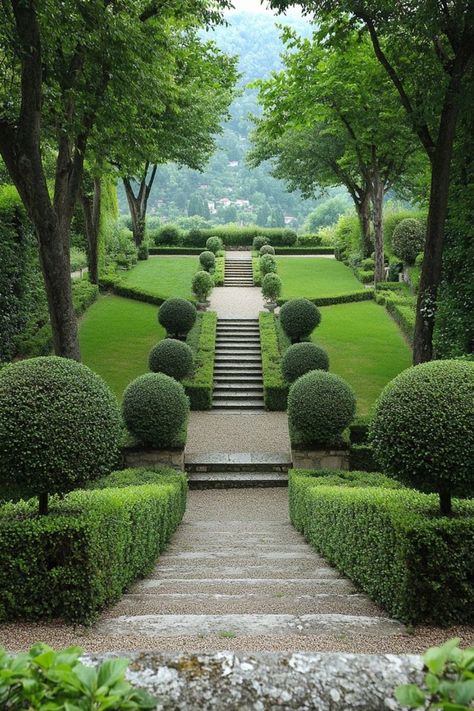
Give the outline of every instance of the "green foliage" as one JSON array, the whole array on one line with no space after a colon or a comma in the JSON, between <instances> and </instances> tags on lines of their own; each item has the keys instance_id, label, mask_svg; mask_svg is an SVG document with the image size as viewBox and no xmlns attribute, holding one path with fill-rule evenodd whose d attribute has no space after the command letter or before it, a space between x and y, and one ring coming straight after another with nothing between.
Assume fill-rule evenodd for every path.
<instances>
[{"instance_id":1,"label":"green foliage","mask_svg":"<svg viewBox=\"0 0 474 711\"><path fill-rule=\"evenodd\" d=\"M254 237L252 244L252 249L257 252L260 252L261 248L266 245L269 245L269 239L266 237L262 235L258 235Z\"/></svg>"},{"instance_id":2,"label":"green foliage","mask_svg":"<svg viewBox=\"0 0 474 711\"><path fill-rule=\"evenodd\" d=\"M64 709L126 709L130 711L156 708L157 700L141 689L134 689L124 677L128 664L128 659L117 658L106 660L97 667L82 664L80 660L83 650L78 647L70 647L57 652L45 644L37 643L28 652L13 657L0 648L0 703L4 711L14 711L22 708L49 709L53 711Z\"/></svg>"},{"instance_id":3,"label":"green foliage","mask_svg":"<svg viewBox=\"0 0 474 711\"><path fill-rule=\"evenodd\" d=\"M209 251L205 251L200 254L199 259L202 268L208 272L214 269L215 265L215 256L213 252Z\"/></svg>"},{"instance_id":4,"label":"green foliage","mask_svg":"<svg viewBox=\"0 0 474 711\"><path fill-rule=\"evenodd\" d=\"M225 277L225 256L217 256L216 259L215 270L213 275L214 281L214 286L223 286Z\"/></svg>"},{"instance_id":5,"label":"green foliage","mask_svg":"<svg viewBox=\"0 0 474 711\"><path fill-rule=\"evenodd\" d=\"M260 257L252 257L252 265L253 281L255 286L261 286L262 282L262 277L260 267Z\"/></svg>"},{"instance_id":6,"label":"green foliage","mask_svg":"<svg viewBox=\"0 0 474 711\"><path fill-rule=\"evenodd\" d=\"M270 240L274 245L289 246L296 243L297 237L296 233L292 230L277 228L264 228L256 225L252 226L243 227L235 225L230 226L224 226L198 230L195 237L189 233L184 239L184 244L195 246L205 246L206 242L209 237L216 236L220 238L225 246L252 246L255 238L262 236L267 238L267 244Z\"/></svg>"},{"instance_id":7,"label":"green foliage","mask_svg":"<svg viewBox=\"0 0 474 711\"><path fill-rule=\"evenodd\" d=\"M117 464L121 431L121 419L117 401L102 379L85 366L72 360L52 356L20 361L0 370L0 477L4 483L21 484L34 495L69 491L102 474L108 473Z\"/></svg>"},{"instance_id":8,"label":"green foliage","mask_svg":"<svg viewBox=\"0 0 474 711\"><path fill-rule=\"evenodd\" d=\"M261 312L259 315L259 322L262 362L262 368L265 406L269 410L286 410L288 391L288 384L283 380L281 369L281 355L276 327L276 319L273 314Z\"/></svg>"},{"instance_id":9,"label":"green foliage","mask_svg":"<svg viewBox=\"0 0 474 711\"><path fill-rule=\"evenodd\" d=\"M209 237L206 242L206 248L217 256L218 252L223 251L223 243L220 237L215 236L213 237Z\"/></svg>"},{"instance_id":10,"label":"green foliage","mask_svg":"<svg viewBox=\"0 0 474 711\"><path fill-rule=\"evenodd\" d=\"M158 557L182 518L186 487L186 475L166 470L153 470L153 481L147 470L130 470L118 473L119 479L127 476L127 486L116 488L116 475L111 475L110 483L101 479L101 490L83 490L72 492L65 497L52 499L50 516L37 517L33 501L5 504L0 510L0 542L3 563L0 569L0 620L24 619L35 620L61 618L68 622L86 624L94 621L99 611L118 600L134 580L150 573Z\"/></svg>"},{"instance_id":11,"label":"green foliage","mask_svg":"<svg viewBox=\"0 0 474 711\"><path fill-rule=\"evenodd\" d=\"M276 255L295 255L299 254L304 255L304 254L311 255L330 255L334 254L334 248L329 246L302 246L298 245L293 247L276 247L275 250Z\"/></svg>"},{"instance_id":12,"label":"green foliage","mask_svg":"<svg viewBox=\"0 0 474 711\"><path fill-rule=\"evenodd\" d=\"M392 239L392 248L395 254L401 258L407 265L413 265L417 256L424 248L426 229L422 222L413 218L406 218L398 223L393 232Z\"/></svg>"},{"instance_id":13,"label":"green foliage","mask_svg":"<svg viewBox=\"0 0 474 711\"><path fill-rule=\"evenodd\" d=\"M87 267L87 260L86 253L82 250L76 247L72 246L70 250L70 260L71 272L81 271Z\"/></svg>"},{"instance_id":14,"label":"green foliage","mask_svg":"<svg viewBox=\"0 0 474 711\"><path fill-rule=\"evenodd\" d=\"M194 276L192 282L192 288L193 292L196 296L199 302L205 302L212 290L214 286L214 278L210 275L208 271L198 271Z\"/></svg>"},{"instance_id":15,"label":"green foliage","mask_svg":"<svg viewBox=\"0 0 474 711\"><path fill-rule=\"evenodd\" d=\"M313 487L303 472L290 472L289 491L291 520L320 554L386 610L388 614L407 623L426 622L443 625L472 623L474 612L474 590L472 584L472 571L474 564L474 506L472 502L455 501L456 518L439 518L436 497L401 488L391 491L386 481L376 484L376 474L364 474L364 478L375 477L372 486L362 488L357 484L352 488L334 485L331 481ZM343 476L354 476L355 472L343 472Z\"/></svg>"},{"instance_id":16,"label":"green foliage","mask_svg":"<svg viewBox=\"0 0 474 711\"><path fill-rule=\"evenodd\" d=\"M177 226L173 225L164 225L158 229L154 235L154 241L157 246L162 245L170 246L171 245L179 245L182 241L182 237L181 232Z\"/></svg>"},{"instance_id":17,"label":"green foliage","mask_svg":"<svg viewBox=\"0 0 474 711\"><path fill-rule=\"evenodd\" d=\"M463 650L459 646L460 639L456 638L447 641L442 646L429 648L423 656L424 665L426 670L423 687L419 687L415 684L407 684L398 687L395 692L395 697L400 704L411 709L441 709L445 711L467 711L473 708L474 696L474 646Z\"/></svg>"},{"instance_id":18,"label":"green foliage","mask_svg":"<svg viewBox=\"0 0 474 711\"><path fill-rule=\"evenodd\" d=\"M273 273L267 273L264 277L262 281L262 294L265 299L270 302L275 302L280 297L282 288L282 283L280 278L277 274Z\"/></svg>"},{"instance_id":19,"label":"green foliage","mask_svg":"<svg viewBox=\"0 0 474 711\"><path fill-rule=\"evenodd\" d=\"M138 246L137 251L137 257L139 261L146 261L149 257L149 252L148 247L146 243L143 242Z\"/></svg>"},{"instance_id":20,"label":"green foliage","mask_svg":"<svg viewBox=\"0 0 474 711\"><path fill-rule=\"evenodd\" d=\"M273 247L269 244L265 244L257 251L259 251L259 255L262 256L265 254L275 255L275 248Z\"/></svg>"},{"instance_id":21,"label":"green foliage","mask_svg":"<svg viewBox=\"0 0 474 711\"><path fill-rule=\"evenodd\" d=\"M316 207L307 217L305 224L305 228L310 232L316 232L319 228L335 224L340 216L346 212L350 206L350 201L347 196L333 196L326 200Z\"/></svg>"},{"instance_id":22,"label":"green foliage","mask_svg":"<svg viewBox=\"0 0 474 711\"><path fill-rule=\"evenodd\" d=\"M371 421L371 416L366 415L361 417L359 414L349 426L350 440L351 444L367 444L369 435L369 429Z\"/></svg>"},{"instance_id":23,"label":"green foliage","mask_svg":"<svg viewBox=\"0 0 474 711\"><path fill-rule=\"evenodd\" d=\"M282 360L282 372L284 377L288 382L292 383L307 372L314 370L329 370L329 359L327 354L323 349L311 342L304 342L291 345L286 351Z\"/></svg>"},{"instance_id":24,"label":"green foliage","mask_svg":"<svg viewBox=\"0 0 474 711\"><path fill-rule=\"evenodd\" d=\"M408 209L390 209L390 208L385 211L384 220L384 237L386 252L392 256L395 250L393 249L392 240L394 231L400 222L406 219L415 219L422 223L426 223L426 213L418 210Z\"/></svg>"},{"instance_id":25,"label":"green foliage","mask_svg":"<svg viewBox=\"0 0 474 711\"><path fill-rule=\"evenodd\" d=\"M169 335L186 335L192 327L196 319L196 309L194 305L182 298L169 298L160 307L158 314L158 321L165 329Z\"/></svg>"},{"instance_id":26,"label":"green foliage","mask_svg":"<svg viewBox=\"0 0 474 711\"><path fill-rule=\"evenodd\" d=\"M149 367L152 372L161 372L179 381L189 375L193 367L193 352L189 345L176 339L166 338L154 346L149 355Z\"/></svg>"},{"instance_id":27,"label":"green foliage","mask_svg":"<svg viewBox=\"0 0 474 711\"><path fill-rule=\"evenodd\" d=\"M188 342L194 352L194 372L192 376L183 382L192 410L209 410L212 405L214 361L215 357L217 317L215 311L202 314L199 314L195 324L188 336Z\"/></svg>"},{"instance_id":28,"label":"green foliage","mask_svg":"<svg viewBox=\"0 0 474 711\"><path fill-rule=\"evenodd\" d=\"M263 278L264 276L270 273L275 273L277 270L277 266L275 258L270 254L265 254L260 257L259 267L260 265L260 272Z\"/></svg>"},{"instance_id":29,"label":"green foliage","mask_svg":"<svg viewBox=\"0 0 474 711\"><path fill-rule=\"evenodd\" d=\"M303 445L309 444L328 445L338 442L343 431L350 423L354 417L356 406L355 394L349 384L337 375L320 370L313 370L303 375L293 383L289 390L288 401L288 416L291 441Z\"/></svg>"},{"instance_id":30,"label":"green foliage","mask_svg":"<svg viewBox=\"0 0 474 711\"><path fill-rule=\"evenodd\" d=\"M376 472L379 468L375 461L372 446L367 444L351 444L349 459L349 468L352 470L358 470L368 472Z\"/></svg>"},{"instance_id":31,"label":"green foliage","mask_svg":"<svg viewBox=\"0 0 474 711\"><path fill-rule=\"evenodd\" d=\"M129 384L124 393L122 408L124 420L130 432L146 445L159 448L168 448L173 446L178 434L186 423L189 411L189 402L183 386L171 377L162 373L148 373L137 378Z\"/></svg>"},{"instance_id":32,"label":"green foliage","mask_svg":"<svg viewBox=\"0 0 474 711\"><path fill-rule=\"evenodd\" d=\"M400 328L401 331L410 344L413 344L414 331L416 316L414 297L402 290L390 288L389 291L385 286L377 291L375 296L377 303L384 305L386 309Z\"/></svg>"},{"instance_id":33,"label":"green foliage","mask_svg":"<svg viewBox=\"0 0 474 711\"><path fill-rule=\"evenodd\" d=\"M304 298L293 299L283 304L280 310L280 322L285 332L293 342L309 337L312 332L319 324L321 320L321 315L319 310L314 303Z\"/></svg>"},{"instance_id":34,"label":"green foliage","mask_svg":"<svg viewBox=\"0 0 474 711\"><path fill-rule=\"evenodd\" d=\"M419 489L449 493L461 487L466 492L474 491L474 432L471 425L474 420L474 364L447 360L428 362L404 371L386 386L377 404L371 426L370 435L376 458L386 473Z\"/></svg>"},{"instance_id":35,"label":"green foliage","mask_svg":"<svg viewBox=\"0 0 474 711\"><path fill-rule=\"evenodd\" d=\"M362 291L334 296L320 297L321 298L316 297L307 299L312 303L318 307L321 307L333 305L355 303L365 301L372 301L374 298L374 289L367 288ZM278 302L281 306L289 301L285 299L279 299Z\"/></svg>"}]
</instances>

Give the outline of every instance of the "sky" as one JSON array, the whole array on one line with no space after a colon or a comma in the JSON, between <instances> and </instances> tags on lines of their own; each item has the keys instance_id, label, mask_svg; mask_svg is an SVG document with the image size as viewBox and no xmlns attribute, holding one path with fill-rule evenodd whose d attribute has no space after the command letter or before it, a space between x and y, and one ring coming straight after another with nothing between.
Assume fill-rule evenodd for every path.
<instances>
[{"instance_id":1,"label":"sky","mask_svg":"<svg viewBox=\"0 0 474 711\"><path fill-rule=\"evenodd\" d=\"M277 12L268 8L268 3L264 1L262 5L259 0L231 0L234 7L234 11L243 12L274 14ZM286 14L291 15L302 15L299 6L295 6L287 10Z\"/></svg>"}]
</instances>

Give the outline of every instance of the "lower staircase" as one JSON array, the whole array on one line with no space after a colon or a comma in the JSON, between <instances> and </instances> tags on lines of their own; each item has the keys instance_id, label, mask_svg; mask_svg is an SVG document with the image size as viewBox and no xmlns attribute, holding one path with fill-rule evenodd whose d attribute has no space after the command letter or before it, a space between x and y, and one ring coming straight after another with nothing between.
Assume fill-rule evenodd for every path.
<instances>
[{"instance_id":1,"label":"lower staircase","mask_svg":"<svg viewBox=\"0 0 474 711\"><path fill-rule=\"evenodd\" d=\"M220 453L196 454L186 456L185 467L188 478L189 488L194 489L256 487L274 487L287 486L288 480L288 471L292 465L289 454L285 452L278 453L234 453L228 454Z\"/></svg>"}]
</instances>

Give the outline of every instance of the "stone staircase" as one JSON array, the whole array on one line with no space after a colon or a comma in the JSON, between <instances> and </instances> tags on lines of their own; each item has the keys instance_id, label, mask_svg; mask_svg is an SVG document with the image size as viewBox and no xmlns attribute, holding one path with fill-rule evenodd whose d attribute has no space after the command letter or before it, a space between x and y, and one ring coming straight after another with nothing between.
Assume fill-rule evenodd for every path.
<instances>
[{"instance_id":1,"label":"stone staircase","mask_svg":"<svg viewBox=\"0 0 474 711\"><path fill-rule=\"evenodd\" d=\"M253 278L252 263L251 258L225 258L225 272L224 287L250 287L254 286Z\"/></svg>"},{"instance_id":2,"label":"stone staircase","mask_svg":"<svg viewBox=\"0 0 474 711\"><path fill-rule=\"evenodd\" d=\"M218 319L217 326L216 354L214 368L214 387L212 409L226 411L264 411L264 403L259 325L257 319Z\"/></svg>"},{"instance_id":3,"label":"stone staircase","mask_svg":"<svg viewBox=\"0 0 474 711\"><path fill-rule=\"evenodd\" d=\"M185 467L188 478L189 488L194 489L257 487L283 487L288 485L288 470L293 466L288 452L272 452L270 453L233 453L229 454L217 453L186 455L185 460Z\"/></svg>"}]
</instances>

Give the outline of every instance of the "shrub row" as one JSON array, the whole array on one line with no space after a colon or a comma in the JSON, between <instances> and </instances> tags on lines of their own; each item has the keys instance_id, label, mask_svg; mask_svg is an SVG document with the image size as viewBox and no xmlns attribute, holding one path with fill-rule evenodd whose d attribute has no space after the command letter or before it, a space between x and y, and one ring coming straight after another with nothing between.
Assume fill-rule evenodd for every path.
<instances>
[{"instance_id":1,"label":"shrub row","mask_svg":"<svg viewBox=\"0 0 474 711\"><path fill-rule=\"evenodd\" d=\"M138 288L124 285L121 281L119 276L115 277L115 276L100 277L100 285L103 289L112 291L115 294L124 297L160 306L167 300L167 296L159 296Z\"/></svg>"},{"instance_id":2,"label":"shrub row","mask_svg":"<svg viewBox=\"0 0 474 711\"><path fill-rule=\"evenodd\" d=\"M217 314L213 312L207 312L198 315L195 325L188 335L187 341L194 352L194 372L193 376L183 381L186 392L190 400L190 406L192 410L206 410L211 409L213 389L213 377L216 341Z\"/></svg>"},{"instance_id":3,"label":"shrub row","mask_svg":"<svg viewBox=\"0 0 474 711\"><path fill-rule=\"evenodd\" d=\"M377 472L380 468L375 461L374 457L373 448L371 445L365 444L352 444L350 448L349 459L349 464L350 470L369 472Z\"/></svg>"},{"instance_id":4,"label":"shrub row","mask_svg":"<svg viewBox=\"0 0 474 711\"><path fill-rule=\"evenodd\" d=\"M279 246L275 246L275 251L276 255L295 255L299 254L316 255L334 254L334 247L318 246L311 246L307 247L299 246L285 247Z\"/></svg>"},{"instance_id":5,"label":"shrub row","mask_svg":"<svg viewBox=\"0 0 474 711\"><path fill-rule=\"evenodd\" d=\"M329 297L310 298L309 300L313 302L317 306L324 306L363 301L368 300L372 300L374 297L374 290L368 288L361 291L337 296ZM279 299L277 303L281 306L288 300L286 299Z\"/></svg>"},{"instance_id":6,"label":"shrub row","mask_svg":"<svg viewBox=\"0 0 474 711\"><path fill-rule=\"evenodd\" d=\"M262 282L262 277L260 267L260 260L259 256L252 256L252 263L253 281L255 286L261 286Z\"/></svg>"},{"instance_id":7,"label":"shrub row","mask_svg":"<svg viewBox=\"0 0 474 711\"><path fill-rule=\"evenodd\" d=\"M61 618L74 623L91 623L101 609L117 600L132 581L149 573L157 557L181 519L185 502L186 476L165 470L163 479L158 471L135 470L121 473L118 477L127 477L126 488L105 488L116 485L116 475L112 475L110 482L105 479L100 490L83 490L72 492L63 499L54 499L49 516L36 517L36 501L5 504L0 510L0 545L2 552L2 565L0 569L0 620L23 619L33 620Z\"/></svg>"},{"instance_id":8,"label":"shrub row","mask_svg":"<svg viewBox=\"0 0 474 711\"><path fill-rule=\"evenodd\" d=\"M265 405L268 410L286 410L289 385L283 378L281 368L281 356L276 325L276 320L274 314L261 312L259 315L259 320L262 360L262 367Z\"/></svg>"},{"instance_id":9,"label":"shrub row","mask_svg":"<svg viewBox=\"0 0 474 711\"><path fill-rule=\"evenodd\" d=\"M303 532L306 538L325 558L386 609L389 614L407 623L427 622L437 624L470 623L474 622L474 587L471 579L474 566L474 502L455 500L454 507L455 517L439 517L437 497L416 492L408 489L390 490L385 481L374 479L374 485L367 484L367 477L380 477L374 474L364 474L355 487L337 486L331 478L309 481L306 472L290 472L290 517L296 527ZM357 473L339 473L345 477Z\"/></svg>"},{"instance_id":10,"label":"shrub row","mask_svg":"<svg viewBox=\"0 0 474 711\"><path fill-rule=\"evenodd\" d=\"M225 277L225 256L216 256L215 269L213 276L215 286L223 286Z\"/></svg>"},{"instance_id":11,"label":"shrub row","mask_svg":"<svg viewBox=\"0 0 474 711\"><path fill-rule=\"evenodd\" d=\"M266 228L258 226L241 227L233 226L218 226L210 229L192 230L183 237L183 243L195 246L200 246L205 247L207 239L214 236L219 237L225 246L251 246L255 237L261 235L267 237L273 245L291 245L295 243L297 238L296 233L292 230L285 228Z\"/></svg>"},{"instance_id":12,"label":"shrub row","mask_svg":"<svg viewBox=\"0 0 474 711\"><path fill-rule=\"evenodd\" d=\"M407 303L401 303L392 299L386 299L384 303L386 309L397 324L411 345L413 345L414 331L415 328L416 314L414 307Z\"/></svg>"},{"instance_id":13,"label":"shrub row","mask_svg":"<svg viewBox=\"0 0 474 711\"><path fill-rule=\"evenodd\" d=\"M190 247L168 246L162 247L149 247L149 254L152 255L198 255L202 252L202 248L198 247Z\"/></svg>"}]
</instances>

